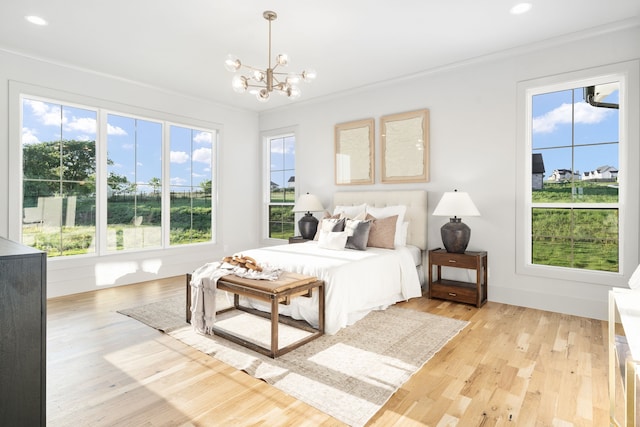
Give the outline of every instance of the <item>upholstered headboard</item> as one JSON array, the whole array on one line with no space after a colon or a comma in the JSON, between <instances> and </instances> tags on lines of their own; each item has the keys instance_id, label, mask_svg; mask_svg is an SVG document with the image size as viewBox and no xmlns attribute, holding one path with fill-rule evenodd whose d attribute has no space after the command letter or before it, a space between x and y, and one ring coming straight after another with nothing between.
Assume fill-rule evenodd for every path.
<instances>
[{"instance_id":1,"label":"upholstered headboard","mask_svg":"<svg viewBox=\"0 0 640 427\"><path fill-rule=\"evenodd\" d=\"M405 218L409 223L407 238L407 243L418 247L423 250L427 250L427 192L423 190L403 190L401 191L367 191L339 192L335 193L333 201L334 207L338 205L358 205L366 203L372 206L379 207L398 205L406 205L407 207Z\"/></svg>"}]
</instances>

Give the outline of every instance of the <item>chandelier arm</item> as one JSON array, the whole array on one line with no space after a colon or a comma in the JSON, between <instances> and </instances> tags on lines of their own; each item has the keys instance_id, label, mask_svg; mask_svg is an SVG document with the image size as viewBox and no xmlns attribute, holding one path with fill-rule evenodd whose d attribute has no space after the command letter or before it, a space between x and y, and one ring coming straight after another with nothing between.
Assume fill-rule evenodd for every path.
<instances>
[{"instance_id":1,"label":"chandelier arm","mask_svg":"<svg viewBox=\"0 0 640 427\"><path fill-rule=\"evenodd\" d=\"M242 63L241 68L246 68L251 70L264 72L265 71L261 69L256 67L243 64Z\"/></svg>"},{"instance_id":2,"label":"chandelier arm","mask_svg":"<svg viewBox=\"0 0 640 427\"><path fill-rule=\"evenodd\" d=\"M287 76L290 75L294 75L300 77L302 77L301 73L295 73L281 72L277 72L279 73L274 72L273 75L283 75Z\"/></svg>"}]
</instances>

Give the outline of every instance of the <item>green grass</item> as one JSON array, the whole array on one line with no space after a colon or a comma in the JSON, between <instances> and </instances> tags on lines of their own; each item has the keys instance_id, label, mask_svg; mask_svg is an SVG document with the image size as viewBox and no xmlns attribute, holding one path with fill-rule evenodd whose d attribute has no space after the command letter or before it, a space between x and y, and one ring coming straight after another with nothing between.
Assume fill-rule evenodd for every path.
<instances>
[{"instance_id":1,"label":"green grass","mask_svg":"<svg viewBox=\"0 0 640 427\"><path fill-rule=\"evenodd\" d=\"M619 272L618 209L590 209L580 208L580 203L575 203L569 208L532 208L532 262L536 264L589 270ZM578 202L601 203L614 203L618 201L618 189L609 187L604 183L586 183ZM567 184L545 184L545 189L533 192L533 201L541 203L546 202L571 202L572 193L571 186Z\"/></svg>"}]
</instances>

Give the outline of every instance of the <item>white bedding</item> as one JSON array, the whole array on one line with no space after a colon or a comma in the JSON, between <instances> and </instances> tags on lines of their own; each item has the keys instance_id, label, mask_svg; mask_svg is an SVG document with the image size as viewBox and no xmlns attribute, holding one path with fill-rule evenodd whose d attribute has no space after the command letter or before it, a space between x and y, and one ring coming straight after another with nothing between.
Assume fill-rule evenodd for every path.
<instances>
[{"instance_id":1,"label":"white bedding","mask_svg":"<svg viewBox=\"0 0 640 427\"><path fill-rule=\"evenodd\" d=\"M264 264L284 270L317 277L325 282L325 333L334 334L340 329L356 322L372 310L383 309L397 302L421 296L421 287L413 256L409 247L399 247L394 250L368 247L366 251L352 250L332 250L319 248L316 241L302 243L288 244L244 251L242 255L253 257L260 265ZM281 313L297 319L302 319L314 326L318 326L318 308L317 293L311 298L299 297L291 299L291 305L280 305ZM268 312L268 305L252 300L252 306Z\"/></svg>"}]
</instances>

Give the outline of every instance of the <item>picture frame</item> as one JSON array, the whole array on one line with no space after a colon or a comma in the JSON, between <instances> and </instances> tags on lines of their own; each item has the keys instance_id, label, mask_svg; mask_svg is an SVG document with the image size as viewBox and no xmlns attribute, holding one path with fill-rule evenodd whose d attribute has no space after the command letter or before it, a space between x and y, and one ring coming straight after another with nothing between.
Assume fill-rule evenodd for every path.
<instances>
[{"instance_id":1,"label":"picture frame","mask_svg":"<svg viewBox=\"0 0 640 427\"><path fill-rule=\"evenodd\" d=\"M335 181L336 185L356 185L373 184L375 179L374 162L375 155L374 140L375 122L373 118L337 124L335 126Z\"/></svg>"},{"instance_id":2,"label":"picture frame","mask_svg":"<svg viewBox=\"0 0 640 427\"><path fill-rule=\"evenodd\" d=\"M429 109L423 109L413 111L383 116L380 120L381 146L381 183L397 183L428 182L429 178Z\"/></svg>"}]
</instances>

